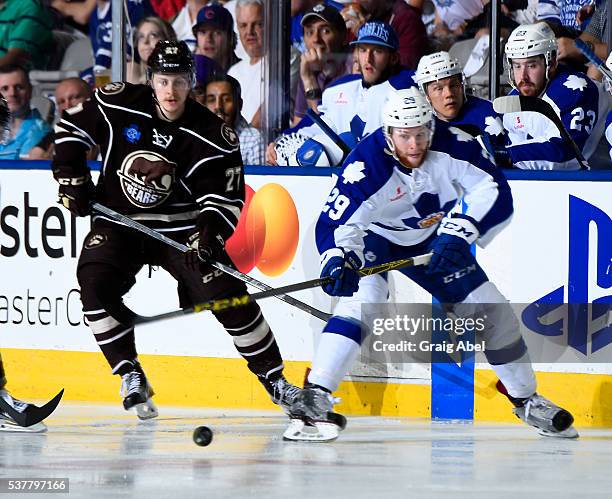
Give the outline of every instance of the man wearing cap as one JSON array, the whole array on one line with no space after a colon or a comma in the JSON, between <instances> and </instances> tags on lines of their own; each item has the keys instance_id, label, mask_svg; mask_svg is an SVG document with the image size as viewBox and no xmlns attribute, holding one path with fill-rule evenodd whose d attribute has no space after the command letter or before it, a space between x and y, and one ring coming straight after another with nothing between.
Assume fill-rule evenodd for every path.
<instances>
[{"instance_id":1,"label":"man wearing cap","mask_svg":"<svg viewBox=\"0 0 612 499\"><path fill-rule=\"evenodd\" d=\"M239 60L234 52L236 45L236 39L233 28L233 18L227 9L220 5L214 4L203 8L198 12L196 24L193 27L193 33L196 39L196 47L195 54L199 55L203 55L217 62L225 72L234 64Z\"/></svg>"},{"instance_id":2,"label":"man wearing cap","mask_svg":"<svg viewBox=\"0 0 612 499\"><path fill-rule=\"evenodd\" d=\"M305 45L305 52L301 55L300 68L300 77L297 87L294 112L294 119L297 123L305 114L306 110L310 108L316 111L321 101L322 92L333 80L350 72L346 39L346 25L338 10L333 7L322 4L317 4L302 17L303 34Z\"/></svg>"},{"instance_id":3,"label":"man wearing cap","mask_svg":"<svg viewBox=\"0 0 612 499\"><path fill-rule=\"evenodd\" d=\"M350 44L356 48L361 74L350 74L336 80L323 91L321 106L317 107L320 115L330 128L344 140L348 146L352 147L365 136L365 127L369 119L380 122L380 110L389 88L400 89L415 85L412 79L413 72L408 70L400 71L398 51L398 39L391 25L377 21L365 23L359 31L358 39ZM318 164L323 165L319 160L322 154L327 155L330 164L335 165L341 162L343 154L339 147L315 124L307 117L295 127L286 131L286 135L299 134L304 145L295 142L296 157L304 155ZM273 143L267 149L266 160L269 164L283 164L278 162ZM289 164L296 164L290 154L286 154ZM313 153L303 150L312 147ZM310 167L310 163L299 163Z\"/></svg>"}]
</instances>

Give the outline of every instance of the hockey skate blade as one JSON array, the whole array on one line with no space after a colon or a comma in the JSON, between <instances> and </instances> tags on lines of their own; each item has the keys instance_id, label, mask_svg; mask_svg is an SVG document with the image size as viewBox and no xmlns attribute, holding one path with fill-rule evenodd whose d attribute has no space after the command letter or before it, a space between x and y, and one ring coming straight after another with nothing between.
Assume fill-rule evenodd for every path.
<instances>
[{"instance_id":1,"label":"hockey skate blade","mask_svg":"<svg viewBox=\"0 0 612 499\"><path fill-rule=\"evenodd\" d=\"M15 422L2 418L0 418L0 432L8 432L31 433L43 433L47 431L46 425L40 422L34 424L26 427L20 425Z\"/></svg>"},{"instance_id":2,"label":"hockey skate blade","mask_svg":"<svg viewBox=\"0 0 612 499\"><path fill-rule=\"evenodd\" d=\"M556 438L575 439L579 438L579 434L572 425L570 427L562 431L553 431L536 428L536 429L540 435L548 437Z\"/></svg>"},{"instance_id":3,"label":"hockey skate blade","mask_svg":"<svg viewBox=\"0 0 612 499\"><path fill-rule=\"evenodd\" d=\"M137 415L140 420L145 420L152 419L158 416L158 411L154 403L149 399L148 401L140 404L136 404L134 407Z\"/></svg>"},{"instance_id":4,"label":"hockey skate blade","mask_svg":"<svg viewBox=\"0 0 612 499\"><path fill-rule=\"evenodd\" d=\"M301 419L293 418L283 436L283 440L290 441L321 442L329 442L338 438L340 429L339 425L329 422L319 422L307 423Z\"/></svg>"}]
</instances>

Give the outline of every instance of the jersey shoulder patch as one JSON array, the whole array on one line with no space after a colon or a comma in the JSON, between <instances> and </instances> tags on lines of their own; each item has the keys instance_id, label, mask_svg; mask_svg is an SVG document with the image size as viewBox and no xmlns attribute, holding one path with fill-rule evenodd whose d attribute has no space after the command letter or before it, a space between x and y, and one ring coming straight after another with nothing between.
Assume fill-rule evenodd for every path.
<instances>
[{"instance_id":1,"label":"jersey shoulder patch","mask_svg":"<svg viewBox=\"0 0 612 499\"><path fill-rule=\"evenodd\" d=\"M126 88L124 82L112 82L106 84L98 89L99 92L105 95L115 95L121 93Z\"/></svg>"},{"instance_id":2,"label":"jersey shoulder patch","mask_svg":"<svg viewBox=\"0 0 612 499\"><path fill-rule=\"evenodd\" d=\"M230 146L233 147L237 146L239 143L238 136L235 130L231 127L224 123L221 126L221 135Z\"/></svg>"}]
</instances>

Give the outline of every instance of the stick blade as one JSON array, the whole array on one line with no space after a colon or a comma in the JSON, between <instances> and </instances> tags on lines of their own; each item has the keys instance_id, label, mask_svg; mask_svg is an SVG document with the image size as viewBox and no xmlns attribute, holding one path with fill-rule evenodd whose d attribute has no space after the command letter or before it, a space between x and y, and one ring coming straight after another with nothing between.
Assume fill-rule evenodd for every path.
<instances>
[{"instance_id":1,"label":"stick blade","mask_svg":"<svg viewBox=\"0 0 612 499\"><path fill-rule=\"evenodd\" d=\"M519 112L523 111L521 104L521 100L519 95L513 95L511 96L504 96L496 98L493 102L494 111L500 114Z\"/></svg>"},{"instance_id":2,"label":"stick blade","mask_svg":"<svg viewBox=\"0 0 612 499\"><path fill-rule=\"evenodd\" d=\"M30 404L26 411L22 413L17 411L9 404L5 400L0 397L0 408L10 416L19 426L28 427L43 421L45 419L56 409L64 393L64 389L62 389L54 398L41 407L31 404Z\"/></svg>"}]
</instances>

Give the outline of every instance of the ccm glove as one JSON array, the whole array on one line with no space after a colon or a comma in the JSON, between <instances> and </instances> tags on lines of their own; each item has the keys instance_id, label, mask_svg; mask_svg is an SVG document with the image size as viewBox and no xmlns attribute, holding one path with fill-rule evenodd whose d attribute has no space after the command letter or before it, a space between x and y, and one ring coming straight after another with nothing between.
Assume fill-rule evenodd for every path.
<instances>
[{"instance_id":1,"label":"ccm glove","mask_svg":"<svg viewBox=\"0 0 612 499\"><path fill-rule=\"evenodd\" d=\"M89 174L85 176L79 177L55 177L59 184L59 198L58 202L75 215L79 217L83 217L90 214L90 205L94 198L95 188L93 183Z\"/></svg>"},{"instance_id":2,"label":"ccm glove","mask_svg":"<svg viewBox=\"0 0 612 499\"><path fill-rule=\"evenodd\" d=\"M455 272L464 268L472 262L473 258L470 251L470 245L479 237L479 232L475 225L470 220L463 218L444 218L438 230L438 235L433 241L429 248L432 254L427 273L431 274L436 273L442 273L449 274Z\"/></svg>"},{"instance_id":3,"label":"ccm glove","mask_svg":"<svg viewBox=\"0 0 612 499\"><path fill-rule=\"evenodd\" d=\"M323 278L329 277L334 280L330 283L322 285L324 292L332 296L351 296L359 289L359 275L357 271L362 265L361 261L354 251L350 251L346 253L341 248L336 248L327 252L327 258L324 260L320 276Z\"/></svg>"},{"instance_id":4,"label":"ccm glove","mask_svg":"<svg viewBox=\"0 0 612 499\"><path fill-rule=\"evenodd\" d=\"M221 255L224 250L225 240L219 235L209 235L209 231L203 229L193 233L188 237L187 244L190 249L186 254L186 262L189 267L193 269L198 269L200 264L216 259Z\"/></svg>"}]
</instances>

